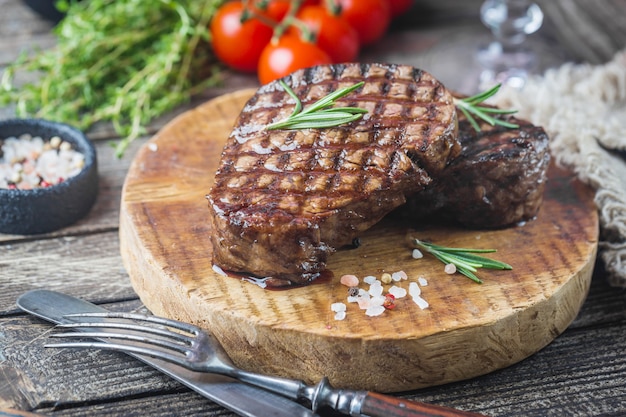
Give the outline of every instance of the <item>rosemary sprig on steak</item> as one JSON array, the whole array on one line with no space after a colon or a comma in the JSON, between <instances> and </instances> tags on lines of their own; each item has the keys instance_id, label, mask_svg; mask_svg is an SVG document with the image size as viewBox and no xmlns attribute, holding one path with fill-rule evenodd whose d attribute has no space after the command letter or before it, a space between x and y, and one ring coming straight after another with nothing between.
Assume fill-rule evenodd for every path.
<instances>
[{"instance_id":1,"label":"rosemary sprig on steak","mask_svg":"<svg viewBox=\"0 0 626 417\"><path fill-rule=\"evenodd\" d=\"M363 114L367 113L366 109L355 107L332 107L336 100L345 96L362 86L365 82L360 82L351 86L339 89L325 96L307 108L302 111L302 103L295 93L284 81L280 80L279 83L285 90L295 101L296 105L291 115L283 120L269 124L266 129L270 130L277 129L315 129L333 127L352 122L361 118Z\"/></svg>"},{"instance_id":2,"label":"rosemary sprig on steak","mask_svg":"<svg viewBox=\"0 0 626 417\"><path fill-rule=\"evenodd\" d=\"M429 253L445 264L453 264L458 272L478 283L483 283L475 274L479 268L506 270L511 270L512 266L503 262L477 255L475 253L492 253L497 251L494 249L478 249L462 248L446 247L414 239L414 243L416 247Z\"/></svg>"},{"instance_id":3,"label":"rosemary sprig on steak","mask_svg":"<svg viewBox=\"0 0 626 417\"><path fill-rule=\"evenodd\" d=\"M470 97L461 99L457 98L454 99L456 107L464 114L476 131L480 132L480 127L474 118L477 117L483 120L493 126L498 125L509 128L519 128L517 124L510 123L504 120L493 117L491 114L512 114L517 112L517 110L499 109L494 107L482 106L479 105L494 95L499 91L501 84L498 84L490 89Z\"/></svg>"}]
</instances>

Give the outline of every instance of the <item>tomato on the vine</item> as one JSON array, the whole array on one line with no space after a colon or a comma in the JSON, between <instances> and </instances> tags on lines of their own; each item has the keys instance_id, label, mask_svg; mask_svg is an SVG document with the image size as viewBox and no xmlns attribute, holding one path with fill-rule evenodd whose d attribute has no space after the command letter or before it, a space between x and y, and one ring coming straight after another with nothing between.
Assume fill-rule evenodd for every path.
<instances>
[{"instance_id":1,"label":"tomato on the vine","mask_svg":"<svg viewBox=\"0 0 626 417\"><path fill-rule=\"evenodd\" d=\"M316 45L310 42L303 41L300 37L292 34L286 34L277 41L270 42L264 49L259 59L258 72L258 77L261 84L265 84L269 82L287 75L295 70L312 66L332 63L330 56L324 51Z\"/></svg>"},{"instance_id":2,"label":"tomato on the vine","mask_svg":"<svg viewBox=\"0 0 626 417\"><path fill-rule=\"evenodd\" d=\"M388 0L390 5L391 17L394 18L399 16L406 12L411 8L413 4L413 0Z\"/></svg>"},{"instance_id":3,"label":"tomato on the vine","mask_svg":"<svg viewBox=\"0 0 626 417\"><path fill-rule=\"evenodd\" d=\"M224 3L217 11L210 24L210 29L214 53L222 62L237 70L245 72L253 72L257 69L259 58L264 48L270 41L273 35L273 28L254 18L249 18L242 23L241 18L244 11L244 4L238 1Z\"/></svg>"},{"instance_id":4,"label":"tomato on the vine","mask_svg":"<svg viewBox=\"0 0 626 417\"><path fill-rule=\"evenodd\" d=\"M291 0L271 0L264 3L264 9L259 9L258 7L254 7L254 11L267 17L276 23L280 22L287 14L291 5Z\"/></svg>"},{"instance_id":5,"label":"tomato on the vine","mask_svg":"<svg viewBox=\"0 0 626 417\"><path fill-rule=\"evenodd\" d=\"M340 11L339 16L343 17L357 32L359 36L360 45L363 46L371 44L381 38L389 26L391 19L391 13L389 0L335 0L340 7ZM328 7L329 2L323 3ZM333 9L328 11L333 14Z\"/></svg>"},{"instance_id":6,"label":"tomato on the vine","mask_svg":"<svg viewBox=\"0 0 626 417\"><path fill-rule=\"evenodd\" d=\"M331 15L323 6L304 6L296 16L300 21L307 25L309 29L316 35L316 44L322 49L328 53L334 63L353 61L357 56L359 52L359 37L357 32L347 21L340 17Z\"/></svg>"}]
</instances>

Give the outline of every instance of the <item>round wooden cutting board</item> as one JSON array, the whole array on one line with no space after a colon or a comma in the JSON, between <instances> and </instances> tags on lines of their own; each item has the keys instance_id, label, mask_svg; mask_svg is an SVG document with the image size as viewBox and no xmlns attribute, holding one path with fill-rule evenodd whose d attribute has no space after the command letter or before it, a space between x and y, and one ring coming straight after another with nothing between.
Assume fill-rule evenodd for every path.
<instances>
[{"instance_id":1,"label":"round wooden cutting board","mask_svg":"<svg viewBox=\"0 0 626 417\"><path fill-rule=\"evenodd\" d=\"M306 287L270 291L244 279L224 276L213 271L206 198L220 159L221 150L235 119L253 91L247 90L216 98L176 118L139 151L129 171L123 191L120 224L121 255L137 294L152 313L198 324L216 335L236 364L248 370L301 379L313 384L326 375L335 387L395 392L466 379L511 365L540 350L561 333L576 316L588 292L597 248L598 220L592 191L569 174L552 166L544 203L537 218L527 224L496 231L472 230L429 224L412 231L388 218L363 235L359 248L343 248L330 258L328 276ZM347 303L346 319L336 320L330 304L347 301L347 288L338 282L342 274L375 275L405 270L409 278L394 284L408 289L410 283L423 276L429 285L421 287L423 297L430 305L423 310L408 296L397 300L395 308L371 318L354 303ZM492 257L512 264L512 271L479 270L484 283L480 285L459 274L446 275L440 262L428 256L413 260L407 238L413 236L447 246L498 249Z\"/></svg>"}]
</instances>

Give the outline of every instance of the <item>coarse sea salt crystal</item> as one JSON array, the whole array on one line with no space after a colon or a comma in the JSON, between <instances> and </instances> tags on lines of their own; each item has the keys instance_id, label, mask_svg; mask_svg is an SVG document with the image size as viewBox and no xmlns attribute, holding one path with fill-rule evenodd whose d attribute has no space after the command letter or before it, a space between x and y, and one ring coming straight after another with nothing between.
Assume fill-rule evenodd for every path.
<instances>
[{"instance_id":1,"label":"coarse sea salt crystal","mask_svg":"<svg viewBox=\"0 0 626 417\"><path fill-rule=\"evenodd\" d=\"M419 285L423 286L427 286L428 285L428 281L422 276L420 276L419 278L418 276L418 281Z\"/></svg>"},{"instance_id":2,"label":"coarse sea salt crystal","mask_svg":"<svg viewBox=\"0 0 626 417\"><path fill-rule=\"evenodd\" d=\"M358 299L357 303L360 309L365 309L369 308L370 304L370 299L368 298L359 298L359 301Z\"/></svg>"},{"instance_id":3,"label":"coarse sea salt crystal","mask_svg":"<svg viewBox=\"0 0 626 417\"><path fill-rule=\"evenodd\" d=\"M344 320L346 317L346 311L339 311L334 315L334 319L337 320Z\"/></svg>"},{"instance_id":4,"label":"coarse sea salt crystal","mask_svg":"<svg viewBox=\"0 0 626 417\"><path fill-rule=\"evenodd\" d=\"M388 292L392 295L397 299L405 297L407 293L407 290L401 287L395 286L395 285L390 288Z\"/></svg>"},{"instance_id":5,"label":"coarse sea salt crystal","mask_svg":"<svg viewBox=\"0 0 626 417\"><path fill-rule=\"evenodd\" d=\"M227 276L226 272L220 267L218 265L214 264L212 266L213 271L220 275L225 276Z\"/></svg>"},{"instance_id":6,"label":"coarse sea salt crystal","mask_svg":"<svg viewBox=\"0 0 626 417\"><path fill-rule=\"evenodd\" d=\"M340 282L341 284L346 286L349 287L355 287L359 285L359 279L355 275L347 274L342 276L341 275Z\"/></svg>"},{"instance_id":7,"label":"coarse sea salt crystal","mask_svg":"<svg viewBox=\"0 0 626 417\"><path fill-rule=\"evenodd\" d=\"M381 283L379 282L381 281L376 281L375 283L370 286L369 291L368 291L371 296L378 296L382 295L383 292L383 288Z\"/></svg>"},{"instance_id":8,"label":"coarse sea salt crystal","mask_svg":"<svg viewBox=\"0 0 626 417\"><path fill-rule=\"evenodd\" d=\"M367 276L362 280L367 284L371 285L378 280L377 279L375 276Z\"/></svg>"},{"instance_id":9,"label":"coarse sea salt crystal","mask_svg":"<svg viewBox=\"0 0 626 417\"><path fill-rule=\"evenodd\" d=\"M419 259L423 258L423 256L422 252L418 249L413 249L412 254L412 258L415 259Z\"/></svg>"},{"instance_id":10,"label":"coarse sea salt crystal","mask_svg":"<svg viewBox=\"0 0 626 417\"><path fill-rule=\"evenodd\" d=\"M421 290L419 286L416 282L411 282L409 285L409 294L413 297L420 296L421 292Z\"/></svg>"},{"instance_id":11,"label":"coarse sea salt crystal","mask_svg":"<svg viewBox=\"0 0 626 417\"><path fill-rule=\"evenodd\" d=\"M374 306L383 305L385 301L385 297L381 295L380 296L376 296L371 298L369 304L370 307Z\"/></svg>"},{"instance_id":12,"label":"coarse sea salt crystal","mask_svg":"<svg viewBox=\"0 0 626 417\"><path fill-rule=\"evenodd\" d=\"M454 274L457 270L456 265L455 265L451 263L445 265L444 270L447 274Z\"/></svg>"},{"instance_id":13,"label":"coarse sea salt crystal","mask_svg":"<svg viewBox=\"0 0 626 417\"><path fill-rule=\"evenodd\" d=\"M398 271L391 274L391 276L393 281L397 282L401 280L405 280L408 279L406 272L402 271Z\"/></svg>"},{"instance_id":14,"label":"coarse sea salt crystal","mask_svg":"<svg viewBox=\"0 0 626 417\"><path fill-rule=\"evenodd\" d=\"M331 309L333 312L337 312L346 311L346 306L345 304L340 302L336 302L336 303L331 304Z\"/></svg>"},{"instance_id":15,"label":"coarse sea salt crystal","mask_svg":"<svg viewBox=\"0 0 626 417\"><path fill-rule=\"evenodd\" d=\"M374 305L376 306L371 306L367 308L365 313L366 315L371 317L380 315L385 312L385 308L381 305Z\"/></svg>"},{"instance_id":16,"label":"coarse sea salt crystal","mask_svg":"<svg viewBox=\"0 0 626 417\"><path fill-rule=\"evenodd\" d=\"M419 295L417 295L412 297L413 300L422 310L427 308L429 307L429 303Z\"/></svg>"}]
</instances>

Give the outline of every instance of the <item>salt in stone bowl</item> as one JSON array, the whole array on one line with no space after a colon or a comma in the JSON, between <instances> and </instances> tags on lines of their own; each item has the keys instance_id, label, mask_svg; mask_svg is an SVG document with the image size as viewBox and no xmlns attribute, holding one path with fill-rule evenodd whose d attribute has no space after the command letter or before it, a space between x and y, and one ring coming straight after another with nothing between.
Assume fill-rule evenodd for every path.
<instances>
[{"instance_id":1,"label":"salt in stone bowl","mask_svg":"<svg viewBox=\"0 0 626 417\"><path fill-rule=\"evenodd\" d=\"M0 233L11 234L41 234L51 232L70 225L85 216L94 204L98 193L98 173L96 152L92 144L81 131L66 124L40 119L8 119L0 122L0 142L10 137L18 137L25 133L40 137L45 141L49 141L52 137L57 136L70 143L75 151L84 155L84 166L79 173L57 184L44 188L37 188L28 190L0 188Z\"/></svg>"}]
</instances>

